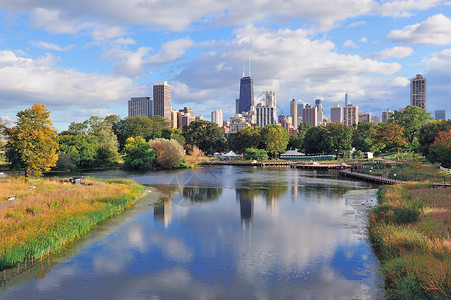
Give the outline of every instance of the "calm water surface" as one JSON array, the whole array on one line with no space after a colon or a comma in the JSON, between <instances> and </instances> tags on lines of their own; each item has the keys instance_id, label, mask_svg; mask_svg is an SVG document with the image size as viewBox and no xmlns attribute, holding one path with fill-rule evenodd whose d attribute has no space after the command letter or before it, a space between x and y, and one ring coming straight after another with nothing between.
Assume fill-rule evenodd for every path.
<instances>
[{"instance_id":1,"label":"calm water surface","mask_svg":"<svg viewBox=\"0 0 451 300\"><path fill-rule=\"evenodd\" d=\"M164 202L156 205L142 204L122 215L107 222L59 256L26 272L23 277L2 287L0 298L15 299L253 299L379 299L383 297L380 278L377 273L378 263L366 238L366 211L375 201L375 189L365 183L342 180L332 173L320 173L287 168L260 168L224 166L201 169L169 172L129 173L122 171L100 172L88 175L100 177L124 177L155 188L164 195Z\"/></svg>"}]
</instances>

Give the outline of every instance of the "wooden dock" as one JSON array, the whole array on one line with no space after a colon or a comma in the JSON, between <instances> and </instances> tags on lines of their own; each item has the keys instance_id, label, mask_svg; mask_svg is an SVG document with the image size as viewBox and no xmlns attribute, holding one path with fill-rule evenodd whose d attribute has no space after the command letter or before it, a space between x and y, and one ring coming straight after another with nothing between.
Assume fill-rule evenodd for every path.
<instances>
[{"instance_id":1,"label":"wooden dock","mask_svg":"<svg viewBox=\"0 0 451 300\"><path fill-rule=\"evenodd\" d=\"M258 161L254 162L250 161L239 161L233 160L227 161L223 160L225 161L207 161L202 163L202 165L223 165L244 166L250 166L269 167L273 167L280 166L289 167L294 164L293 162L285 161L270 161L272 160L264 161Z\"/></svg>"},{"instance_id":2,"label":"wooden dock","mask_svg":"<svg viewBox=\"0 0 451 300\"><path fill-rule=\"evenodd\" d=\"M378 176L361 173L355 172L351 170L338 170L339 174L350 178L358 179L369 182L385 185L385 184L390 185L401 183L406 182L401 180L385 177L387 176Z\"/></svg>"},{"instance_id":3,"label":"wooden dock","mask_svg":"<svg viewBox=\"0 0 451 300\"><path fill-rule=\"evenodd\" d=\"M345 164L301 164L297 163L299 164L293 164L292 167L295 168L305 169L320 170L338 170L347 169L351 168L351 165Z\"/></svg>"}]
</instances>

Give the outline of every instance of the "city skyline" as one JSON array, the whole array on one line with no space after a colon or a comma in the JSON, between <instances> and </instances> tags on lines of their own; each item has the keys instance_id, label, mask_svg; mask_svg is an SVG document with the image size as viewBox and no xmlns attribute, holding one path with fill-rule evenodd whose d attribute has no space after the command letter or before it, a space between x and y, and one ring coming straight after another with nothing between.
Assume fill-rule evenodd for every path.
<instances>
[{"instance_id":1,"label":"city skyline","mask_svg":"<svg viewBox=\"0 0 451 300\"><path fill-rule=\"evenodd\" d=\"M126 118L128 99L152 96L152 87L160 81L167 81L172 87L172 108L192 107L196 114L210 120L211 110L222 109L227 120L235 113L235 99L239 98L239 80L243 67L243 60L252 60L252 76L256 103L264 101L265 91L275 91L278 96L277 114L290 115L290 101L294 99L313 104L316 99L321 99L326 118L333 104L344 104L344 94L349 94L349 103L359 106L359 110L379 116L387 109L396 110L410 104L410 80L420 73L427 79L427 110L433 114L435 110L451 111L451 2L438 0L400 1L343 1L323 2L301 1L267 2L250 1L245 3L204 0L195 4L175 0L170 6L159 0L151 2L130 1L110 3L107 10L99 0L77 2L19 1L5 0L0 3L0 17L4 26L0 28L0 99L2 107L0 117L6 121L15 121L17 112L29 107L34 103L42 103L52 112L51 118L58 131L66 129L70 122L81 122L93 115L103 117L112 113Z\"/></svg>"}]
</instances>

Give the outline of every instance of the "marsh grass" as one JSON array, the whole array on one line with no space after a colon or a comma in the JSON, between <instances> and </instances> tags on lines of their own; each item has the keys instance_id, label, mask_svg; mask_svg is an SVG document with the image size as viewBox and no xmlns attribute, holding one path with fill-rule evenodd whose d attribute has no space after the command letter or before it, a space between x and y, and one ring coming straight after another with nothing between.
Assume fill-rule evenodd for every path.
<instances>
[{"instance_id":1,"label":"marsh grass","mask_svg":"<svg viewBox=\"0 0 451 300\"><path fill-rule=\"evenodd\" d=\"M50 187L47 193L38 194L10 207L0 210L0 269L11 267L31 256L38 260L49 248L51 253L58 253L69 243L91 230L92 227L113 215L117 214L133 204L143 193L143 187L130 181L122 180L105 180L99 181L91 179L85 179L82 185L69 185L71 189L63 187L60 191ZM9 178L9 183L26 188L19 178L15 181Z\"/></svg>"},{"instance_id":2,"label":"marsh grass","mask_svg":"<svg viewBox=\"0 0 451 300\"><path fill-rule=\"evenodd\" d=\"M376 253L380 257L388 299L451 299L451 202L449 190L433 188L427 183L411 183L407 184L381 187L378 192L379 204L370 215L369 236Z\"/></svg>"}]
</instances>

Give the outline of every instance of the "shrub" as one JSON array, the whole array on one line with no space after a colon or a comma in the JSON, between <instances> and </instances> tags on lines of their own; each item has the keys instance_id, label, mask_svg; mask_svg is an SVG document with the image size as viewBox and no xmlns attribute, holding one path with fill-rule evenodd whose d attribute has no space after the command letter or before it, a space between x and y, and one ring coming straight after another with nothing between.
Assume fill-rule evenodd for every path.
<instances>
[{"instance_id":1,"label":"shrub","mask_svg":"<svg viewBox=\"0 0 451 300\"><path fill-rule=\"evenodd\" d=\"M152 149L150 145L141 137L137 137L135 138L131 137L126 140L124 162L124 166L129 169L138 169L143 170L148 169L152 169L154 164L156 155L156 151Z\"/></svg>"},{"instance_id":2,"label":"shrub","mask_svg":"<svg viewBox=\"0 0 451 300\"><path fill-rule=\"evenodd\" d=\"M266 160L268 159L268 155L266 151L263 149L250 148L246 148L244 154L244 158L248 160Z\"/></svg>"},{"instance_id":3,"label":"shrub","mask_svg":"<svg viewBox=\"0 0 451 300\"><path fill-rule=\"evenodd\" d=\"M149 145L156 151L156 162L159 167L166 169L171 169L178 168L184 160L184 151L181 145L177 141L172 139L170 140L160 138L153 140L149 141Z\"/></svg>"}]
</instances>

